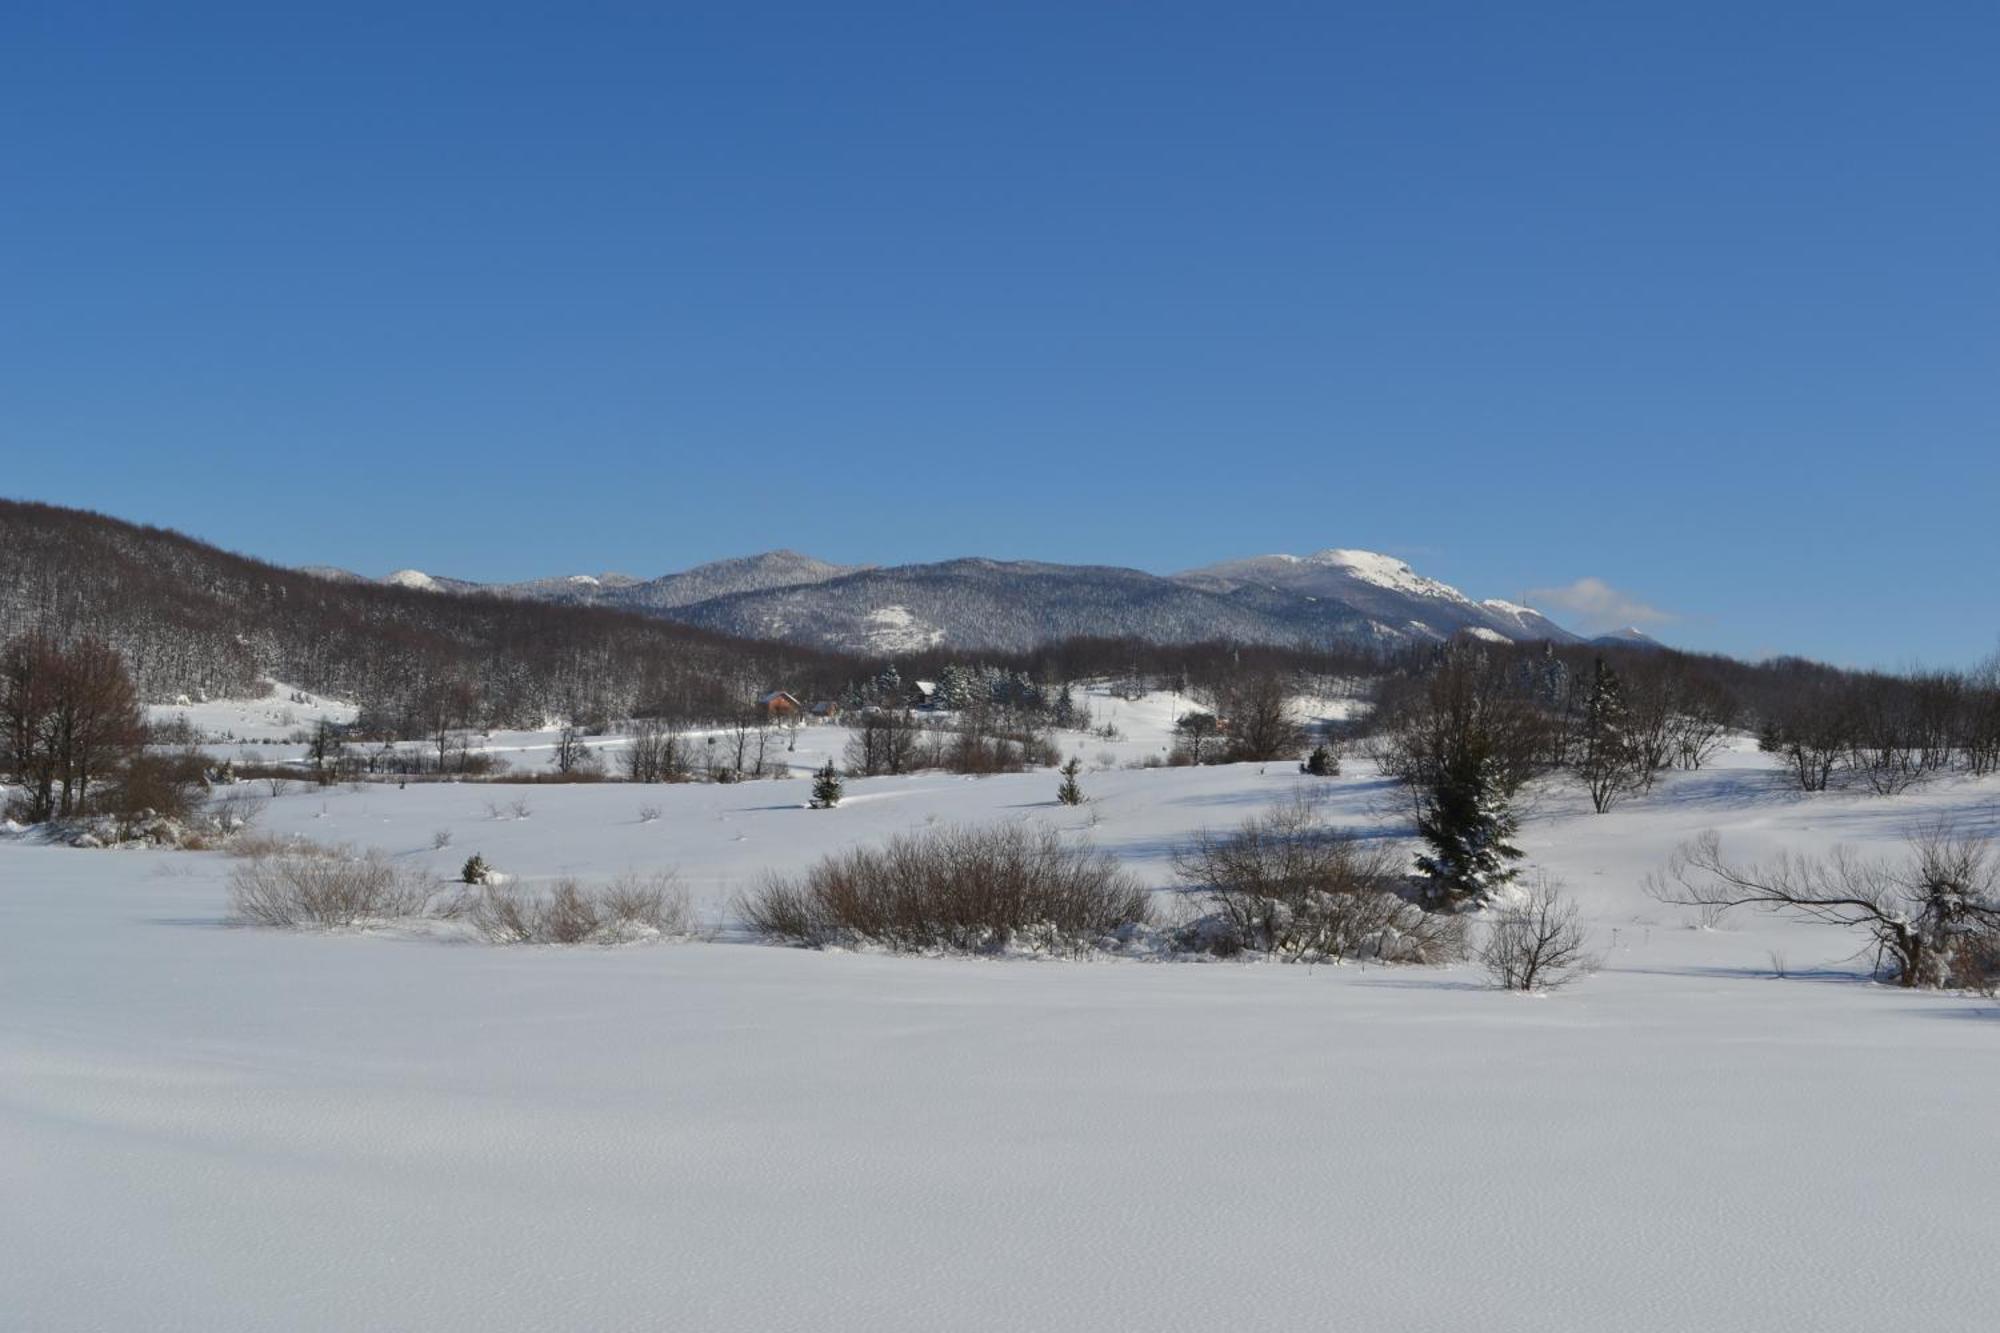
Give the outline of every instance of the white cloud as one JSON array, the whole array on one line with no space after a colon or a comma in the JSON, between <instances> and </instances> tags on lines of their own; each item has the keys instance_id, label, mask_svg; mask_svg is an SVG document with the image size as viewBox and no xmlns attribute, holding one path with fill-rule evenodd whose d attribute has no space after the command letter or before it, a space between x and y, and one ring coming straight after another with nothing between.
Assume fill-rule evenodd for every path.
<instances>
[{"instance_id":1,"label":"white cloud","mask_svg":"<svg viewBox=\"0 0 2000 1333\"><path fill-rule=\"evenodd\" d=\"M1586 633L1601 633L1630 626L1642 628L1670 623L1679 617L1630 596L1595 577L1583 577L1563 586L1530 590L1527 595L1530 604L1545 611L1561 613Z\"/></svg>"}]
</instances>

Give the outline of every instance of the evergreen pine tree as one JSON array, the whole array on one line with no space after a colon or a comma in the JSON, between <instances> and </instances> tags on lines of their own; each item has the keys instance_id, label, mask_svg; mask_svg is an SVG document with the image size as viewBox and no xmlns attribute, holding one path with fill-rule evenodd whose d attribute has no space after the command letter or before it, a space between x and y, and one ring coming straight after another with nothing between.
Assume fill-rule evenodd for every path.
<instances>
[{"instance_id":1,"label":"evergreen pine tree","mask_svg":"<svg viewBox=\"0 0 2000 1333\"><path fill-rule=\"evenodd\" d=\"M1300 765L1301 772L1312 776L1323 777L1337 776L1340 771L1339 759L1325 742L1319 742L1312 750L1307 760Z\"/></svg>"},{"instance_id":2,"label":"evergreen pine tree","mask_svg":"<svg viewBox=\"0 0 2000 1333\"><path fill-rule=\"evenodd\" d=\"M938 693L943 706L954 711L962 711L970 707L975 700L975 678L972 672L956 663L947 665L940 674L938 682Z\"/></svg>"},{"instance_id":3,"label":"evergreen pine tree","mask_svg":"<svg viewBox=\"0 0 2000 1333\"><path fill-rule=\"evenodd\" d=\"M1644 775L1639 754L1632 740L1622 684L1617 674L1601 657L1597 659L1583 700L1576 767L1598 813L1604 813L1623 795L1639 785Z\"/></svg>"},{"instance_id":4,"label":"evergreen pine tree","mask_svg":"<svg viewBox=\"0 0 2000 1333\"><path fill-rule=\"evenodd\" d=\"M1423 796L1417 821L1418 832L1431 849L1415 858L1418 870L1432 881L1431 897L1448 902L1480 901L1519 872L1507 863L1523 855L1509 840L1518 825L1514 814L1489 774L1484 747L1470 745L1439 774L1436 782Z\"/></svg>"},{"instance_id":5,"label":"evergreen pine tree","mask_svg":"<svg viewBox=\"0 0 2000 1333\"><path fill-rule=\"evenodd\" d=\"M1082 804L1085 798L1078 779L1081 768L1080 761L1073 757L1060 770L1063 780L1058 789L1058 801L1065 805L1074 806Z\"/></svg>"},{"instance_id":6,"label":"evergreen pine tree","mask_svg":"<svg viewBox=\"0 0 2000 1333\"><path fill-rule=\"evenodd\" d=\"M831 809L837 806L843 794L843 782L830 758L825 765L815 773L810 802L811 809Z\"/></svg>"},{"instance_id":7,"label":"evergreen pine tree","mask_svg":"<svg viewBox=\"0 0 2000 1333\"><path fill-rule=\"evenodd\" d=\"M1076 718L1076 707L1073 689L1069 683L1064 682L1052 708L1052 723L1059 728L1069 728L1074 725Z\"/></svg>"}]
</instances>

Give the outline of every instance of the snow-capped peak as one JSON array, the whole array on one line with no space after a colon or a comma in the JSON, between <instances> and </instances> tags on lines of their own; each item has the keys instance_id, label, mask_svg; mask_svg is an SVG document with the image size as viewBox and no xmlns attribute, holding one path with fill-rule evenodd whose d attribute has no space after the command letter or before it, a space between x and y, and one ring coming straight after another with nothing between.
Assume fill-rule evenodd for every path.
<instances>
[{"instance_id":1,"label":"snow-capped peak","mask_svg":"<svg viewBox=\"0 0 2000 1333\"><path fill-rule=\"evenodd\" d=\"M1540 616L1540 612L1531 607L1496 598L1483 600L1482 605L1491 610L1513 617Z\"/></svg>"},{"instance_id":2,"label":"snow-capped peak","mask_svg":"<svg viewBox=\"0 0 2000 1333\"><path fill-rule=\"evenodd\" d=\"M1404 561L1384 554L1362 550L1334 548L1318 552L1306 559L1307 563L1338 568L1360 581L1410 595L1436 597L1458 602L1469 602L1464 594L1444 583L1418 574Z\"/></svg>"},{"instance_id":3,"label":"snow-capped peak","mask_svg":"<svg viewBox=\"0 0 2000 1333\"><path fill-rule=\"evenodd\" d=\"M567 582L581 586L601 586L601 581L593 576L582 574L567 576Z\"/></svg>"},{"instance_id":4,"label":"snow-capped peak","mask_svg":"<svg viewBox=\"0 0 2000 1333\"><path fill-rule=\"evenodd\" d=\"M435 590L438 586L436 580L424 572L414 569L400 569L387 576L384 582L398 587L426 590Z\"/></svg>"}]
</instances>

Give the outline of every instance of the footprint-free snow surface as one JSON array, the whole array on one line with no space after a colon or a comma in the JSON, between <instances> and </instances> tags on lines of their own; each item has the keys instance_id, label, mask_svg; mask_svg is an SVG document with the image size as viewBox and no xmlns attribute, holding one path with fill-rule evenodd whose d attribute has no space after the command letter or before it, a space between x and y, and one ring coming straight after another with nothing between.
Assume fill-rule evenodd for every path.
<instances>
[{"instance_id":1,"label":"footprint-free snow surface","mask_svg":"<svg viewBox=\"0 0 2000 1333\"><path fill-rule=\"evenodd\" d=\"M1280 766L1088 773L1083 811L1055 807L1051 775L856 781L839 811L803 811L805 781L683 788L298 788L270 802L263 828L376 848L443 873L474 849L522 880L676 865L723 938L707 944L511 949L400 934L289 934L227 925L226 860L213 854L83 851L0 837L0 1327L26 1330L1315 1328L1537 1330L1991 1329L1999 1307L2000 1007L1979 998L1909 993L1863 981L1848 936L1739 915L1703 930L1639 889L1677 841L1713 826L1734 856L1848 843L1886 855L1908 827L1941 814L1991 829L2000 785L1950 781L1898 799L1787 794L1754 754L1737 754L1599 818L1561 790L1543 795L1521 838L1534 864L1564 876L1591 918L1604 969L1562 994L1530 999L1493 992L1472 964L1442 969L916 958L794 951L739 942L727 930L729 896L764 872L932 821L1047 819L1166 885L1168 848L1194 826L1233 824L1301 782ZM1392 791L1365 770L1327 784L1334 818L1390 836L1404 827ZM528 817L486 810L522 793Z\"/></svg>"}]
</instances>

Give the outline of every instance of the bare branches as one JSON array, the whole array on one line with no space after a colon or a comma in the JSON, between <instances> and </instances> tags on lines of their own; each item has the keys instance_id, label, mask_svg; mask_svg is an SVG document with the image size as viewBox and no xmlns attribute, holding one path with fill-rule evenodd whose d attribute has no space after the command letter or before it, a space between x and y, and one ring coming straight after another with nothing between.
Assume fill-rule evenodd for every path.
<instances>
[{"instance_id":1,"label":"bare branches","mask_svg":"<svg viewBox=\"0 0 2000 1333\"><path fill-rule=\"evenodd\" d=\"M1905 860L1899 864L1865 860L1843 847L1820 859L1787 853L1761 864L1740 866L1725 860L1717 834L1706 832L1675 851L1663 875L1649 876L1647 889L1659 902L1707 909L1753 907L1811 923L1863 931L1876 950L1881 969L1905 987L1990 987L1995 980L1995 955L2000 952L2000 862L1988 839L1958 835L1947 826L1931 826L1911 835Z\"/></svg>"},{"instance_id":2,"label":"bare branches","mask_svg":"<svg viewBox=\"0 0 2000 1333\"><path fill-rule=\"evenodd\" d=\"M238 918L259 925L288 928L352 926L364 921L403 918L419 914L432 891L430 885L400 870L378 852L358 857L346 851L308 846L253 856L238 863L229 876L232 907Z\"/></svg>"},{"instance_id":3,"label":"bare branches","mask_svg":"<svg viewBox=\"0 0 2000 1333\"><path fill-rule=\"evenodd\" d=\"M616 943L656 936L676 937L690 934L692 918L687 894L670 872L645 876L626 874L606 885L592 886L571 878L559 879L544 896L507 886L492 886L479 891L466 910L472 926L488 942L498 944L536 943L541 944Z\"/></svg>"},{"instance_id":4,"label":"bare branches","mask_svg":"<svg viewBox=\"0 0 2000 1333\"><path fill-rule=\"evenodd\" d=\"M1541 874L1527 886L1525 899L1498 912L1477 955L1498 987L1525 992L1560 988L1595 969L1599 960L1589 949L1588 935L1577 906L1561 892L1561 881Z\"/></svg>"}]
</instances>

